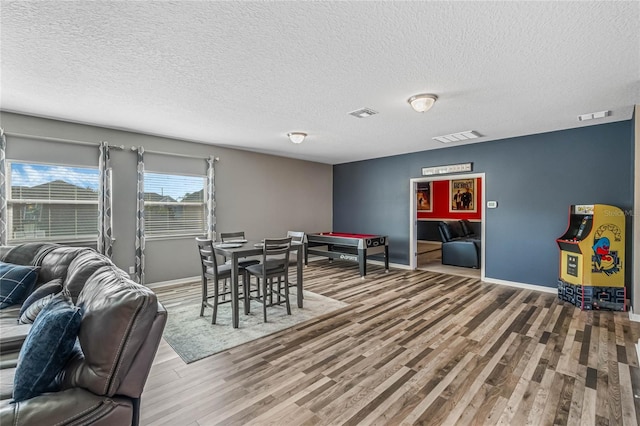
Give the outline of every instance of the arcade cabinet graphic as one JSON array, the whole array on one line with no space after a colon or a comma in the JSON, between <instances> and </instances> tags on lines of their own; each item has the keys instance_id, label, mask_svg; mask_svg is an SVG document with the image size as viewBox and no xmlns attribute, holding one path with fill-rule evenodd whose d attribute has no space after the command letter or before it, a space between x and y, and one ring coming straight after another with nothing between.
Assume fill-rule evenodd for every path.
<instances>
[{"instance_id":1,"label":"arcade cabinet graphic","mask_svg":"<svg viewBox=\"0 0 640 426\"><path fill-rule=\"evenodd\" d=\"M558 297L579 307L583 310L602 309L625 311L626 293L624 281L625 240L625 216L622 210L613 206L597 204L593 205L574 205L570 207L569 224L566 233L556 240L560 250L560 275L558 283Z\"/></svg>"}]
</instances>

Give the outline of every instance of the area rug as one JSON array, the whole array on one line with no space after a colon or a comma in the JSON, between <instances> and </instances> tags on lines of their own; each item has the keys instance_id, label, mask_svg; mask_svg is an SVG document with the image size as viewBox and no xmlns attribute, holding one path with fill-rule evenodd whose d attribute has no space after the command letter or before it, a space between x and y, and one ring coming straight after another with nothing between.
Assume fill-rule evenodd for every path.
<instances>
[{"instance_id":1,"label":"area rug","mask_svg":"<svg viewBox=\"0 0 640 426\"><path fill-rule=\"evenodd\" d=\"M262 305L255 301L251 301L251 312L248 316L244 314L242 302L240 304L240 319L239 328L234 329L231 324L231 307L229 303L218 305L217 324L211 324L212 308L206 308L203 317L199 317L200 309L200 302L173 307L168 307L168 318L163 337L182 359L187 364L204 358L250 341L282 330L316 317L339 309L348 305L344 303L312 292L304 291L304 308L297 308L295 289L290 296L292 315L287 315L285 306L270 307L267 311L267 323L263 323Z\"/></svg>"}]
</instances>

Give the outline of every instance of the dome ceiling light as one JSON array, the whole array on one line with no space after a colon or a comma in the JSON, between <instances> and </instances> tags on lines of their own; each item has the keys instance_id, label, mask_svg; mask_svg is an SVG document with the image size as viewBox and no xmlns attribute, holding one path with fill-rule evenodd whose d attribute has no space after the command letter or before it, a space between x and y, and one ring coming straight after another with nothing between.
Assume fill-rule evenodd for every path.
<instances>
[{"instance_id":1,"label":"dome ceiling light","mask_svg":"<svg viewBox=\"0 0 640 426\"><path fill-rule=\"evenodd\" d=\"M408 99L408 102L416 112L425 112L429 110L433 106L435 102L438 98L435 94L419 94L413 96Z\"/></svg>"},{"instance_id":2,"label":"dome ceiling light","mask_svg":"<svg viewBox=\"0 0 640 426\"><path fill-rule=\"evenodd\" d=\"M287 135L292 143L297 144L301 144L307 135L308 134L301 132L291 132L287 134Z\"/></svg>"}]
</instances>

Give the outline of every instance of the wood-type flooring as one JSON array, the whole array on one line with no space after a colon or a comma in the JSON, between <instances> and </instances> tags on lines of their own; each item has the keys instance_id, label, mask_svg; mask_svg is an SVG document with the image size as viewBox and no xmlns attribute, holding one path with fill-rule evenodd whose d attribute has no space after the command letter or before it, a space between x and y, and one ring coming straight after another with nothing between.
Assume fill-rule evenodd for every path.
<instances>
[{"instance_id":1,"label":"wood-type flooring","mask_svg":"<svg viewBox=\"0 0 640 426\"><path fill-rule=\"evenodd\" d=\"M559 303L555 294L484 283L476 279L424 271L393 270L386 274L380 267L370 266L366 279L360 279L356 265L338 262L316 261L304 269L305 289L349 303L345 308L188 365L184 363L163 339L142 396L141 425L396 425L405 424L448 425L639 425L640 415L640 373L636 351L640 324L629 321L627 313L582 311L566 303ZM155 290L165 306L186 303L200 297L199 283Z\"/></svg>"}]
</instances>

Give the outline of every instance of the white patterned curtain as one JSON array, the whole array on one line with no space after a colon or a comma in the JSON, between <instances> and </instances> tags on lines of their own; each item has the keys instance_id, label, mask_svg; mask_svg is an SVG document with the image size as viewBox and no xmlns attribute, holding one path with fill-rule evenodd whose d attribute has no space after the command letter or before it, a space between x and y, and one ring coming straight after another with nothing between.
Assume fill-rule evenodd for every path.
<instances>
[{"instance_id":1,"label":"white patterned curtain","mask_svg":"<svg viewBox=\"0 0 640 426\"><path fill-rule=\"evenodd\" d=\"M7 207L6 184L6 138L3 129L0 128L0 245L7 245Z\"/></svg>"},{"instance_id":2,"label":"white patterned curtain","mask_svg":"<svg viewBox=\"0 0 640 426\"><path fill-rule=\"evenodd\" d=\"M135 250L135 278L138 283L144 284L144 265L145 261L144 257L145 243L144 201L144 147L139 147L137 151L137 210Z\"/></svg>"},{"instance_id":3,"label":"white patterned curtain","mask_svg":"<svg viewBox=\"0 0 640 426\"><path fill-rule=\"evenodd\" d=\"M110 155L108 142L102 141L99 147L99 183L98 226L98 235L97 248L99 252L111 258L112 254L112 245L114 240L112 233L112 170L110 166Z\"/></svg>"},{"instance_id":4,"label":"white patterned curtain","mask_svg":"<svg viewBox=\"0 0 640 426\"><path fill-rule=\"evenodd\" d=\"M215 212L215 192L214 179L215 175L214 168L215 158L211 155L207 160L208 167L207 168L207 184L206 201L205 199L206 206L207 228L207 237L215 242L216 236L216 231L215 227L216 223Z\"/></svg>"}]
</instances>

